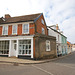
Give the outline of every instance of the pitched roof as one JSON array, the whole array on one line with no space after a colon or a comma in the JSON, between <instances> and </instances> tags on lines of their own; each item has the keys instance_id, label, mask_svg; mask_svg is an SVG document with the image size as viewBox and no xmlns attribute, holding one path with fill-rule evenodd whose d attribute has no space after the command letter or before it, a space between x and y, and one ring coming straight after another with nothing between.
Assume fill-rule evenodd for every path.
<instances>
[{"instance_id":1,"label":"pitched roof","mask_svg":"<svg viewBox=\"0 0 75 75\"><path fill-rule=\"evenodd\" d=\"M0 17L0 23L4 22L3 21L2 17L1 19Z\"/></svg>"},{"instance_id":2,"label":"pitched roof","mask_svg":"<svg viewBox=\"0 0 75 75\"><path fill-rule=\"evenodd\" d=\"M12 17L6 19L7 18L3 18L6 20L5 21L1 21L0 24L6 24L11 23L24 22L33 21L41 15L43 13L39 13L37 14L26 15L22 16Z\"/></svg>"},{"instance_id":3,"label":"pitched roof","mask_svg":"<svg viewBox=\"0 0 75 75\"><path fill-rule=\"evenodd\" d=\"M71 44L68 40L67 43L68 44L70 45Z\"/></svg>"},{"instance_id":4,"label":"pitched roof","mask_svg":"<svg viewBox=\"0 0 75 75\"><path fill-rule=\"evenodd\" d=\"M69 44L71 43L67 41L67 44Z\"/></svg>"},{"instance_id":5,"label":"pitched roof","mask_svg":"<svg viewBox=\"0 0 75 75\"><path fill-rule=\"evenodd\" d=\"M48 26L47 27L54 31L58 33L66 38L68 38L56 30Z\"/></svg>"}]
</instances>

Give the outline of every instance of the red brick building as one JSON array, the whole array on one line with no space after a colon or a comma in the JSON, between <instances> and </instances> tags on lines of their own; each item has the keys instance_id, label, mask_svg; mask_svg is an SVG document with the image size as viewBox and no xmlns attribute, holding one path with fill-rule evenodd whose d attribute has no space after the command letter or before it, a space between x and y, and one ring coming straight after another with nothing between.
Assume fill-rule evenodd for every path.
<instances>
[{"instance_id":1,"label":"red brick building","mask_svg":"<svg viewBox=\"0 0 75 75\"><path fill-rule=\"evenodd\" d=\"M39 58L56 56L56 38L51 36L48 36L48 31L44 17L42 13L38 13L40 14L36 14L21 16L15 17L11 17L9 14L5 15L5 17L0 18L0 56L7 56L12 57L10 56L20 57L20 56L33 58L37 59ZM39 47L40 42L41 44Z\"/></svg>"}]
</instances>

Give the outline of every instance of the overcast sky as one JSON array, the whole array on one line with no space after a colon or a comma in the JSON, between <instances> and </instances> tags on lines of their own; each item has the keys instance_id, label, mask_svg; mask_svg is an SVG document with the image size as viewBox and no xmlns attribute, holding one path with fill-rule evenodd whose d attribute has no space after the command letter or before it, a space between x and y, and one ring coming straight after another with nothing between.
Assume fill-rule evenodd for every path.
<instances>
[{"instance_id":1,"label":"overcast sky","mask_svg":"<svg viewBox=\"0 0 75 75\"><path fill-rule=\"evenodd\" d=\"M48 26L51 25L58 24L62 32L63 30L64 34L65 35L67 36L67 40L71 42L71 43L75 43L75 0L0 0L0 17L4 16L5 14L9 14L13 17L14 16L18 16L30 14L41 13L45 14L44 15L44 17L46 21L46 23Z\"/></svg>"}]
</instances>

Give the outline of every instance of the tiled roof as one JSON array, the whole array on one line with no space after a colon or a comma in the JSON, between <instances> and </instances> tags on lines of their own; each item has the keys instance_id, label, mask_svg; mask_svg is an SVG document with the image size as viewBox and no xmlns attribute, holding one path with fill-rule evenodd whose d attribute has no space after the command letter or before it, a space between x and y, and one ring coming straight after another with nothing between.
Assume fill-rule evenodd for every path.
<instances>
[{"instance_id":1,"label":"tiled roof","mask_svg":"<svg viewBox=\"0 0 75 75\"><path fill-rule=\"evenodd\" d=\"M28 22L28 21L33 21L40 16L41 13L38 14L24 15L24 16L11 17L6 19L6 18L4 18L5 19L5 21L2 21L0 20L0 24L7 24L7 23ZM1 19L1 18L0 18Z\"/></svg>"},{"instance_id":2,"label":"tiled roof","mask_svg":"<svg viewBox=\"0 0 75 75\"><path fill-rule=\"evenodd\" d=\"M0 19L0 23L4 22L3 21L1 17Z\"/></svg>"},{"instance_id":3,"label":"tiled roof","mask_svg":"<svg viewBox=\"0 0 75 75\"><path fill-rule=\"evenodd\" d=\"M67 43L68 45L72 45L71 44L68 40Z\"/></svg>"}]
</instances>

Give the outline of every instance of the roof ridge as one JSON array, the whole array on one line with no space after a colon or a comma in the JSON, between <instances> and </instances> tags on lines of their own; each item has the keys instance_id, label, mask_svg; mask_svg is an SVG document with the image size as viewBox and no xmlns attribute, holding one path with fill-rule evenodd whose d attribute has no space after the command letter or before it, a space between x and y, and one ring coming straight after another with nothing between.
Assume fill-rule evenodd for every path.
<instances>
[{"instance_id":1,"label":"roof ridge","mask_svg":"<svg viewBox=\"0 0 75 75\"><path fill-rule=\"evenodd\" d=\"M22 17L27 16L36 15L40 15L42 13L35 13L37 14L33 14L25 15L19 16L9 17L12 18Z\"/></svg>"},{"instance_id":2,"label":"roof ridge","mask_svg":"<svg viewBox=\"0 0 75 75\"><path fill-rule=\"evenodd\" d=\"M2 24L13 23L20 22L24 22L33 21L41 15L43 13L35 13L37 14L32 14L20 16L18 16L7 18L3 18L6 20L1 23L0 24Z\"/></svg>"},{"instance_id":3,"label":"roof ridge","mask_svg":"<svg viewBox=\"0 0 75 75\"><path fill-rule=\"evenodd\" d=\"M54 29L53 28L49 27L51 29L54 31L67 38L64 34L61 34L61 33ZM48 27L48 26L47 26Z\"/></svg>"}]
</instances>

